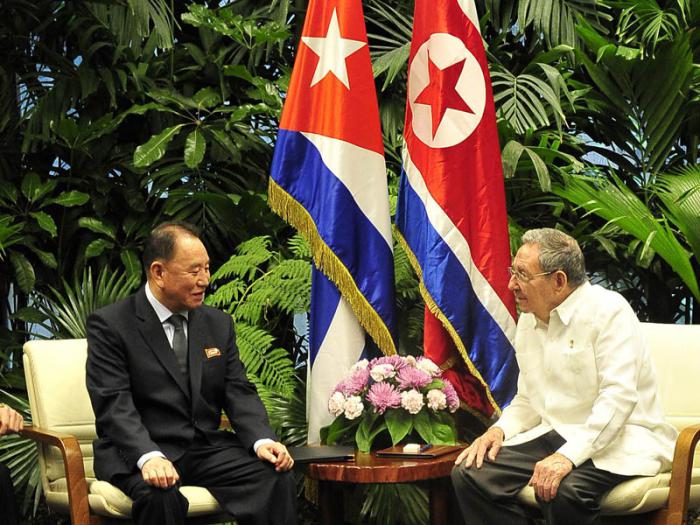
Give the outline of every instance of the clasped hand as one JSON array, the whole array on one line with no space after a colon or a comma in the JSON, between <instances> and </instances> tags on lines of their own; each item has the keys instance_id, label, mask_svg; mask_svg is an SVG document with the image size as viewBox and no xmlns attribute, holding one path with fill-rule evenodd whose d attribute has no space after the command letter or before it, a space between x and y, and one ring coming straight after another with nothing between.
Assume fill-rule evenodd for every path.
<instances>
[{"instance_id":1,"label":"clasped hand","mask_svg":"<svg viewBox=\"0 0 700 525\"><path fill-rule=\"evenodd\" d=\"M256 453L261 460L268 461L275 465L275 470L279 472L290 470L293 467L294 463L293 459L284 445L278 442L273 442L271 443L265 443L259 446Z\"/></svg>"}]
</instances>

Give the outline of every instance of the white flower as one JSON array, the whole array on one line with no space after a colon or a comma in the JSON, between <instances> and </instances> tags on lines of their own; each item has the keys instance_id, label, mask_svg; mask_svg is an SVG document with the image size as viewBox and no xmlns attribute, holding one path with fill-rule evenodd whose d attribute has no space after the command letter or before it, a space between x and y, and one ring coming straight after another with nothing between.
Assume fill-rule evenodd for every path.
<instances>
[{"instance_id":1,"label":"white flower","mask_svg":"<svg viewBox=\"0 0 700 525\"><path fill-rule=\"evenodd\" d=\"M345 417L350 420L354 419L360 416L363 412L364 406L360 397L358 396L348 396L345 400L343 405Z\"/></svg>"},{"instance_id":2,"label":"white flower","mask_svg":"<svg viewBox=\"0 0 700 525\"><path fill-rule=\"evenodd\" d=\"M330 398L328 404L328 409L331 414L336 417L343 413L344 409L345 397L342 392L334 392Z\"/></svg>"},{"instance_id":3,"label":"white flower","mask_svg":"<svg viewBox=\"0 0 700 525\"><path fill-rule=\"evenodd\" d=\"M431 389L426 396L428 401L427 403L428 407L435 411L442 410L447 407L447 401L446 396L441 390L435 389Z\"/></svg>"},{"instance_id":4,"label":"white flower","mask_svg":"<svg viewBox=\"0 0 700 525\"><path fill-rule=\"evenodd\" d=\"M366 359L362 359L351 366L350 371L350 375L351 375L358 370L367 368L370 362Z\"/></svg>"},{"instance_id":5,"label":"white flower","mask_svg":"<svg viewBox=\"0 0 700 525\"><path fill-rule=\"evenodd\" d=\"M422 358L417 361L416 367L434 377L441 375L441 371L439 367L435 363L429 359L425 358Z\"/></svg>"},{"instance_id":6,"label":"white flower","mask_svg":"<svg viewBox=\"0 0 700 525\"><path fill-rule=\"evenodd\" d=\"M417 414L421 410L424 405L423 396L420 392L415 389L410 389L412 390L405 391L401 393L401 403L402 407L406 409L409 413L413 414Z\"/></svg>"},{"instance_id":7,"label":"white flower","mask_svg":"<svg viewBox=\"0 0 700 525\"><path fill-rule=\"evenodd\" d=\"M389 364L379 364L372 367L370 374L372 378L375 382L379 382L385 380L385 379L394 377L397 374L393 366Z\"/></svg>"},{"instance_id":8,"label":"white flower","mask_svg":"<svg viewBox=\"0 0 700 525\"><path fill-rule=\"evenodd\" d=\"M410 355L405 357L405 361L407 365L411 367L416 368L417 362L414 356L413 356Z\"/></svg>"}]
</instances>

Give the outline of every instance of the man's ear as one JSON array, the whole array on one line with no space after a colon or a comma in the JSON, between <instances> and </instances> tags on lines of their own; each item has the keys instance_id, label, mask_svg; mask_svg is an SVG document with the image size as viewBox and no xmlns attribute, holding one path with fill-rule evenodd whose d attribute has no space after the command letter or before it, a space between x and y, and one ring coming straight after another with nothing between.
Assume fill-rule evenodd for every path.
<instances>
[{"instance_id":1,"label":"man's ear","mask_svg":"<svg viewBox=\"0 0 700 525\"><path fill-rule=\"evenodd\" d=\"M556 289L559 291L563 290L567 287L568 283L568 277L565 272L561 270L557 270L554 275Z\"/></svg>"},{"instance_id":2,"label":"man's ear","mask_svg":"<svg viewBox=\"0 0 700 525\"><path fill-rule=\"evenodd\" d=\"M163 280L163 276L165 269L164 264L160 261L157 260L152 262L149 268L149 280L150 280L160 287L162 287Z\"/></svg>"}]
</instances>

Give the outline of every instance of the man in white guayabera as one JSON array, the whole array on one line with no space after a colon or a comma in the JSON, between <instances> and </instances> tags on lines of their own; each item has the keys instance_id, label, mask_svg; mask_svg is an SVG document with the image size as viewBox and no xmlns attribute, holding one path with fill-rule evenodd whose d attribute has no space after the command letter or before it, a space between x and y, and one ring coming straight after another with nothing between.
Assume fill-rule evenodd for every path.
<instances>
[{"instance_id":1,"label":"man in white guayabera","mask_svg":"<svg viewBox=\"0 0 700 525\"><path fill-rule=\"evenodd\" d=\"M516 395L496 423L461 453L452 472L452 480L463 517L468 524L517 525L529 523L526 511L517 503L516 496L525 485L532 485L546 523L551 525L600 524L600 501L602 494L631 476L652 475L670 468L677 432L664 421L648 347L633 310L621 295L588 282L581 250L576 240L557 230L545 228L527 231L510 269L509 288L514 294L521 312L515 336L515 349L520 372Z\"/></svg>"}]
</instances>

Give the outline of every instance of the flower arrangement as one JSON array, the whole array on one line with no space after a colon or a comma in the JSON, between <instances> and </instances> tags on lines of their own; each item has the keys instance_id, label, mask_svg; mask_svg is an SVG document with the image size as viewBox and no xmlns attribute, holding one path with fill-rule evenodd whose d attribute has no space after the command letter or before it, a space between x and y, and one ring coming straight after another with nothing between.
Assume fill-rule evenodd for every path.
<instances>
[{"instance_id":1,"label":"flower arrangement","mask_svg":"<svg viewBox=\"0 0 700 525\"><path fill-rule=\"evenodd\" d=\"M439 367L429 359L421 357L388 356L370 360L361 360L352 367L349 375L336 386L328 402L329 412L336 418L330 425L320 430L323 443L331 445L349 441L354 433L354 439L359 450L368 452L376 438L388 431L392 445L397 445L414 431L425 443L440 444L455 444L456 431L452 414L459 407L459 399L453 386L448 380L443 378Z\"/></svg>"}]
</instances>

